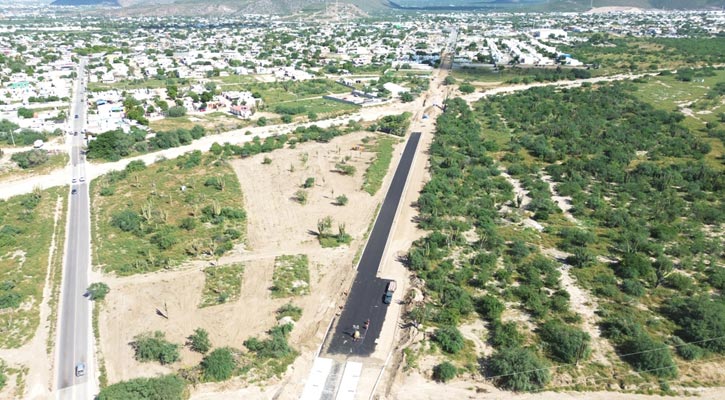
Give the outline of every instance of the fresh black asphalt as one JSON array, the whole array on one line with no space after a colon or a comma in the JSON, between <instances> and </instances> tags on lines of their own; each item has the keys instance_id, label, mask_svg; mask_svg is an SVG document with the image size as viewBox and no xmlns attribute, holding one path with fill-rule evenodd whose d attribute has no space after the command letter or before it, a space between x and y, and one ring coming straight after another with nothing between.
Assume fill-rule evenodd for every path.
<instances>
[{"instance_id":1,"label":"fresh black asphalt","mask_svg":"<svg viewBox=\"0 0 725 400\"><path fill-rule=\"evenodd\" d=\"M384 294L388 280L380 279L376 277L397 210L421 135L421 132L412 132L409 138L367 243L358 265L357 273L344 308L334 330L326 353L366 356L373 352L383 324L388 307L383 301ZM359 341L353 341L353 325L359 325L361 337ZM364 324L369 318L370 322L368 329L364 329ZM400 296L396 293L395 298Z\"/></svg>"}]
</instances>

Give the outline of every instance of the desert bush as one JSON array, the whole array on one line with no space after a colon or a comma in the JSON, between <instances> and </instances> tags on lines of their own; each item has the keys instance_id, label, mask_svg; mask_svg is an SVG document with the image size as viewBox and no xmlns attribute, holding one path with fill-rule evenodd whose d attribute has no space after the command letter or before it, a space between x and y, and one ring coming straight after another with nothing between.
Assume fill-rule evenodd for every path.
<instances>
[{"instance_id":1,"label":"desert bush","mask_svg":"<svg viewBox=\"0 0 725 400\"><path fill-rule=\"evenodd\" d=\"M183 399L188 398L187 382L183 379L176 375L168 375L152 378L139 378L121 382L102 388L96 399L99 400L126 400L131 399L158 400Z\"/></svg>"},{"instance_id":2,"label":"desert bush","mask_svg":"<svg viewBox=\"0 0 725 400\"><path fill-rule=\"evenodd\" d=\"M510 347L501 350L495 353L489 358L488 365L489 372L494 378L497 385L505 389L517 391L534 391L542 388L550 381L550 375L547 364L536 355L533 351L526 348L516 347Z\"/></svg>"},{"instance_id":3,"label":"desert bush","mask_svg":"<svg viewBox=\"0 0 725 400\"><path fill-rule=\"evenodd\" d=\"M137 335L131 345L134 349L136 359L142 362L157 361L163 364L169 364L180 360L179 345L174 344L166 341L164 332L157 331L152 334L149 332Z\"/></svg>"},{"instance_id":4,"label":"desert bush","mask_svg":"<svg viewBox=\"0 0 725 400\"><path fill-rule=\"evenodd\" d=\"M553 358L565 363L574 363L587 358L590 349L589 348L590 337L587 333L555 320L549 320L540 327L539 334L547 349Z\"/></svg>"},{"instance_id":5,"label":"desert bush","mask_svg":"<svg viewBox=\"0 0 725 400\"><path fill-rule=\"evenodd\" d=\"M450 363L446 361L437 365L433 369L433 377L436 381L444 383L456 377L458 372L455 366Z\"/></svg>"},{"instance_id":6,"label":"desert bush","mask_svg":"<svg viewBox=\"0 0 725 400\"><path fill-rule=\"evenodd\" d=\"M464 340L462 335L456 327L452 326L444 326L444 327L437 329L433 338L440 346L442 350L448 353L455 354L462 350L464 346Z\"/></svg>"},{"instance_id":7,"label":"desert bush","mask_svg":"<svg viewBox=\"0 0 725 400\"><path fill-rule=\"evenodd\" d=\"M187 337L187 343L191 349L196 352L204 354L208 352L211 348L211 344L208 333L207 331L201 328L197 328L191 335Z\"/></svg>"},{"instance_id":8,"label":"desert bush","mask_svg":"<svg viewBox=\"0 0 725 400\"><path fill-rule=\"evenodd\" d=\"M105 283L99 282L95 282L90 285L87 289L88 296L90 300L94 301L99 300L104 300L106 295L109 293L110 289Z\"/></svg>"},{"instance_id":9,"label":"desert bush","mask_svg":"<svg viewBox=\"0 0 725 400\"><path fill-rule=\"evenodd\" d=\"M215 382L227 380L231 377L236 367L236 362L235 357L230 348L219 348L214 350L206 356L204 358L201 363L202 372L205 380Z\"/></svg>"}]
</instances>

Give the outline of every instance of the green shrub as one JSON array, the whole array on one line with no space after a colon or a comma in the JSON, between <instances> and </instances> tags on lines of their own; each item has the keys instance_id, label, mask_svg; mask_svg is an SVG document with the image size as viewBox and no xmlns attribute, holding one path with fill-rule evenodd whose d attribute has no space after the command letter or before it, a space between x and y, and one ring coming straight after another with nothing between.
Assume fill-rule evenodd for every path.
<instances>
[{"instance_id":1,"label":"green shrub","mask_svg":"<svg viewBox=\"0 0 725 400\"><path fill-rule=\"evenodd\" d=\"M288 345L287 338L293 327L292 324L286 324L284 325L277 326L268 331L270 338L264 340L260 340L256 338L251 338L243 342L244 346L249 350L256 353L259 358L268 359L272 358L277 359L283 358L288 356L294 354L294 350Z\"/></svg>"},{"instance_id":2,"label":"green shrub","mask_svg":"<svg viewBox=\"0 0 725 400\"><path fill-rule=\"evenodd\" d=\"M642 297L646 292L645 287L639 281L630 279L625 279L622 284L622 291L627 294L631 296L638 297Z\"/></svg>"},{"instance_id":3,"label":"green shrub","mask_svg":"<svg viewBox=\"0 0 725 400\"><path fill-rule=\"evenodd\" d=\"M88 296L90 300L94 301L99 300L104 300L106 295L108 294L110 290L108 286L104 283L100 282L95 282L90 285L87 289Z\"/></svg>"},{"instance_id":4,"label":"green shrub","mask_svg":"<svg viewBox=\"0 0 725 400\"><path fill-rule=\"evenodd\" d=\"M488 365L489 372L493 377L497 385L505 389L517 391L534 391L542 388L550 381L550 375L547 364L542 360L532 351L526 348L514 347L510 347L501 350L495 353L490 357Z\"/></svg>"},{"instance_id":5,"label":"green shrub","mask_svg":"<svg viewBox=\"0 0 725 400\"><path fill-rule=\"evenodd\" d=\"M285 317L291 317L294 321L298 321L301 317L303 310L299 307L295 306L291 303L287 303L281 307L276 311L277 321Z\"/></svg>"},{"instance_id":6,"label":"green shrub","mask_svg":"<svg viewBox=\"0 0 725 400\"><path fill-rule=\"evenodd\" d=\"M457 328L453 326L444 326L444 327L437 329L434 335L434 339L440 346L442 350L448 353L455 354L462 350L465 344L463 336Z\"/></svg>"},{"instance_id":7,"label":"green shrub","mask_svg":"<svg viewBox=\"0 0 725 400\"><path fill-rule=\"evenodd\" d=\"M725 267L718 267L716 266L710 271L708 279L709 283L715 288L721 290L725 290Z\"/></svg>"},{"instance_id":8,"label":"green shrub","mask_svg":"<svg viewBox=\"0 0 725 400\"><path fill-rule=\"evenodd\" d=\"M517 347L523 343L524 336L517 330L516 324L512 321L502 323L499 321L495 321L492 325L488 335L490 335L489 340L492 345L497 348Z\"/></svg>"},{"instance_id":9,"label":"green shrub","mask_svg":"<svg viewBox=\"0 0 725 400\"><path fill-rule=\"evenodd\" d=\"M139 378L127 381L120 382L103 388L97 396L96 400L127 400L131 399L144 400L183 400L188 398L187 382L176 375L168 375L152 378Z\"/></svg>"},{"instance_id":10,"label":"green shrub","mask_svg":"<svg viewBox=\"0 0 725 400\"><path fill-rule=\"evenodd\" d=\"M352 165L344 163L338 163L334 166L339 172L340 174L349 176L353 176L356 172L356 168Z\"/></svg>"},{"instance_id":11,"label":"green shrub","mask_svg":"<svg viewBox=\"0 0 725 400\"><path fill-rule=\"evenodd\" d=\"M31 168L37 166L41 165L45 163L49 160L48 152L46 150L38 149L34 149L27 151L23 152L15 153L11 156L11 161L16 162L19 167L23 169Z\"/></svg>"},{"instance_id":12,"label":"green shrub","mask_svg":"<svg viewBox=\"0 0 725 400\"><path fill-rule=\"evenodd\" d=\"M135 358L139 361L144 362L153 361L157 361L163 364L169 364L180 360L179 345L171 343L165 340L165 335L162 331L157 331L152 334L147 332L136 336L131 344L135 352Z\"/></svg>"},{"instance_id":13,"label":"green shrub","mask_svg":"<svg viewBox=\"0 0 725 400\"><path fill-rule=\"evenodd\" d=\"M677 376L677 369L671 357L669 348L662 343L653 339L647 333L641 332L624 341L620 348L621 352L626 353L621 357L638 371L646 371L655 376L662 378L673 378Z\"/></svg>"},{"instance_id":14,"label":"green shrub","mask_svg":"<svg viewBox=\"0 0 725 400\"><path fill-rule=\"evenodd\" d=\"M145 162L142 160L134 160L130 162L129 162L125 168L125 171L129 173L141 171L146 169L147 168Z\"/></svg>"},{"instance_id":15,"label":"green shrub","mask_svg":"<svg viewBox=\"0 0 725 400\"><path fill-rule=\"evenodd\" d=\"M167 250L174 246L178 241L178 239L174 233L173 229L165 227L151 237L150 240L151 243L157 245L158 248L162 250Z\"/></svg>"},{"instance_id":16,"label":"green shrub","mask_svg":"<svg viewBox=\"0 0 725 400\"><path fill-rule=\"evenodd\" d=\"M663 308L663 312L679 325L678 336L689 342L702 342L700 346L709 350L720 353L725 353L725 303L711 300L706 296L701 297L681 298L671 299Z\"/></svg>"},{"instance_id":17,"label":"green shrub","mask_svg":"<svg viewBox=\"0 0 725 400\"><path fill-rule=\"evenodd\" d=\"M217 348L206 356L205 356L201 363L202 372L205 380L208 381L223 381L230 378L236 368L236 362L235 357L230 348Z\"/></svg>"},{"instance_id":18,"label":"green shrub","mask_svg":"<svg viewBox=\"0 0 725 400\"><path fill-rule=\"evenodd\" d=\"M100 195L103 196L112 196L115 192L115 187L111 186L105 186L100 189Z\"/></svg>"},{"instance_id":19,"label":"green shrub","mask_svg":"<svg viewBox=\"0 0 725 400\"><path fill-rule=\"evenodd\" d=\"M437 365L433 369L433 377L436 381L444 383L456 377L458 372L455 366L447 361Z\"/></svg>"},{"instance_id":20,"label":"green shrub","mask_svg":"<svg viewBox=\"0 0 725 400\"><path fill-rule=\"evenodd\" d=\"M315 182L315 178L313 177L308 177L305 181L302 186L304 188L310 188L314 186Z\"/></svg>"},{"instance_id":21,"label":"green shrub","mask_svg":"<svg viewBox=\"0 0 725 400\"><path fill-rule=\"evenodd\" d=\"M180 228L185 230L190 231L195 229L197 225L197 220L193 217L184 217L179 224Z\"/></svg>"},{"instance_id":22,"label":"green shrub","mask_svg":"<svg viewBox=\"0 0 725 400\"><path fill-rule=\"evenodd\" d=\"M462 93L467 94L473 93L475 91L475 87L469 83L465 82L460 85L459 84L459 89Z\"/></svg>"},{"instance_id":23,"label":"green shrub","mask_svg":"<svg viewBox=\"0 0 725 400\"><path fill-rule=\"evenodd\" d=\"M141 231L142 217L136 212L127 208L126 210L121 211L114 214L111 219L111 225L122 230L122 231L127 232L137 233Z\"/></svg>"},{"instance_id":24,"label":"green shrub","mask_svg":"<svg viewBox=\"0 0 725 400\"><path fill-rule=\"evenodd\" d=\"M196 352L204 354L208 352L211 348L211 344L208 333L207 331L201 328L197 328L191 335L187 337L187 343L191 349Z\"/></svg>"},{"instance_id":25,"label":"green shrub","mask_svg":"<svg viewBox=\"0 0 725 400\"><path fill-rule=\"evenodd\" d=\"M174 118L186 116L187 110L185 107L181 106L172 106L174 107L170 107L167 111L167 117Z\"/></svg>"},{"instance_id":26,"label":"green shrub","mask_svg":"<svg viewBox=\"0 0 725 400\"><path fill-rule=\"evenodd\" d=\"M576 363L587 358L590 349L589 348L590 337L587 333L558 321L550 320L543 324L540 328L539 335L553 358L564 363Z\"/></svg>"},{"instance_id":27,"label":"green shrub","mask_svg":"<svg viewBox=\"0 0 725 400\"><path fill-rule=\"evenodd\" d=\"M668 287L682 292L690 290L693 288L693 282L691 278L683 274L679 273L673 273L664 278L664 285Z\"/></svg>"},{"instance_id":28,"label":"green shrub","mask_svg":"<svg viewBox=\"0 0 725 400\"><path fill-rule=\"evenodd\" d=\"M702 348L696 345L689 343L684 342L680 337L674 336L672 340L672 343L675 347L677 354L684 359L688 361L698 360L704 356L705 352Z\"/></svg>"},{"instance_id":29,"label":"green shrub","mask_svg":"<svg viewBox=\"0 0 725 400\"><path fill-rule=\"evenodd\" d=\"M344 195L337 196L336 199L336 204L340 206L344 206L347 205L349 200L347 196L343 194Z\"/></svg>"},{"instance_id":30,"label":"green shrub","mask_svg":"<svg viewBox=\"0 0 725 400\"><path fill-rule=\"evenodd\" d=\"M475 304L476 310L482 317L489 321L494 321L499 319L505 308L505 305L496 298L490 295L485 295L480 297L475 300Z\"/></svg>"}]
</instances>

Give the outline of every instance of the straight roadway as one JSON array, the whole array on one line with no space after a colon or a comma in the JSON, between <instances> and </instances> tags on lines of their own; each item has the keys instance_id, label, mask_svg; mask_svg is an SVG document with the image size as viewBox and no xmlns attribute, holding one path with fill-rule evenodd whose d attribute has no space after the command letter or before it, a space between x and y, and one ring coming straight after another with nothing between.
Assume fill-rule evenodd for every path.
<instances>
[{"instance_id":1,"label":"straight roadway","mask_svg":"<svg viewBox=\"0 0 725 400\"><path fill-rule=\"evenodd\" d=\"M377 278L377 274L380 266L407 180L421 137L421 132L412 132L409 138L360 260L354 281L342 313L329 340L326 352L331 355L337 354L341 355L368 356L374 352L386 315L388 307L382 300L389 280ZM452 28L442 55L441 66L436 77L437 87L432 87L427 96L440 91L440 84L452 64L452 52L447 50L455 48L457 30ZM412 121L412 126L419 123L420 109ZM354 342L353 335L357 329L360 334L360 340ZM444 99L438 99L434 97L433 103L443 104ZM365 326L367 320L369 325Z\"/></svg>"},{"instance_id":2,"label":"straight roadway","mask_svg":"<svg viewBox=\"0 0 725 400\"><path fill-rule=\"evenodd\" d=\"M84 295L88 284L88 273L90 266L90 223L88 183L86 181L86 169L85 158L82 152L86 113L84 81L86 59L81 59L78 72L71 115L70 157L71 161L70 194L64 266L62 277L61 298L58 328L58 339L56 343L56 399L77 399L81 400L93 398L92 388L93 362L90 337L91 327L91 303ZM81 376L76 376L76 366L81 363L85 364L85 373Z\"/></svg>"},{"instance_id":3,"label":"straight roadway","mask_svg":"<svg viewBox=\"0 0 725 400\"><path fill-rule=\"evenodd\" d=\"M378 278L377 274L391 230L400 201L421 136L421 132L412 132L409 137L395 173L360 260L354 282L343 311L332 335L326 353L364 356L368 356L375 350L376 340L380 334L388 306L382 302L388 280ZM359 341L353 341L353 325L359 325L361 336ZM369 327L365 329L364 324L367 320L371 321Z\"/></svg>"}]
</instances>

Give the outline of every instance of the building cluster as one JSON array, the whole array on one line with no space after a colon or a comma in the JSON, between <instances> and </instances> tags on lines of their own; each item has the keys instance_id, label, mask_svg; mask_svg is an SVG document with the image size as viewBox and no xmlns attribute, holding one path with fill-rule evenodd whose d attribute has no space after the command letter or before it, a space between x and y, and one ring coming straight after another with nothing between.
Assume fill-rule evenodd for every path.
<instances>
[{"instance_id":1,"label":"building cluster","mask_svg":"<svg viewBox=\"0 0 725 400\"><path fill-rule=\"evenodd\" d=\"M344 82L375 78L385 71L404 69L423 71L437 67L442 49L455 48L455 64L473 66L518 65L548 67L563 65L578 67L583 65L563 49L595 32L617 35L674 37L721 34L725 29L725 12L657 12L586 14L553 13L543 14L488 13L414 14L398 17L396 21L312 21L287 19L271 16L247 16L209 20L185 18L132 18L112 20L96 17L80 17L41 11L36 7L15 5L0 9L7 22L0 29L0 117L34 129L53 130L68 116L69 97L79 57L88 57L89 129L102 131L118 127L127 128L134 123L126 119L123 100L130 96L141 103L149 119L164 118L169 107L183 107L191 113L217 109L242 118L250 118L262 100L244 85L250 82L282 83L324 78ZM350 93L336 97L354 104L370 103L376 92L351 85ZM403 85L389 85L384 89L395 96L407 91ZM19 116L19 108L35 110L31 118L26 111ZM209 89L208 82L218 83Z\"/></svg>"}]
</instances>

